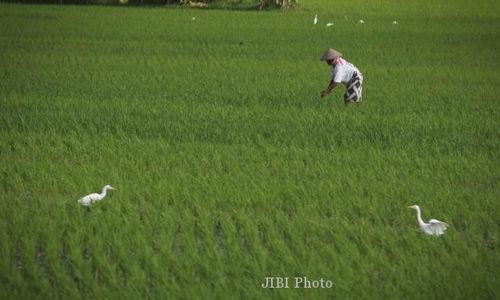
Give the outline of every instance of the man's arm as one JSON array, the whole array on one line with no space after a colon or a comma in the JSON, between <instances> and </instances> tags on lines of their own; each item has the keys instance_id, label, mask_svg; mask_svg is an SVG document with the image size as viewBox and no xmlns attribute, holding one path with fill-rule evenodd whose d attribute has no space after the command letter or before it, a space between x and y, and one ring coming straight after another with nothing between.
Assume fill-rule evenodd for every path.
<instances>
[{"instance_id":1,"label":"man's arm","mask_svg":"<svg viewBox=\"0 0 500 300\"><path fill-rule=\"evenodd\" d=\"M326 89L322 91L320 95L322 96L320 97L324 97L327 96L334 90L338 83L337 83L332 80L331 79L330 83Z\"/></svg>"}]
</instances>

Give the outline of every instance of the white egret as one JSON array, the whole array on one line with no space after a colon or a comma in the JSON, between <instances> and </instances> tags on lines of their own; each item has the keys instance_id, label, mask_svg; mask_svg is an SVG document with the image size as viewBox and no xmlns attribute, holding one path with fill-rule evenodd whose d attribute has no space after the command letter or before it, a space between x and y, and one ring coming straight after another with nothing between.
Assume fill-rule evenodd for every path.
<instances>
[{"instance_id":1,"label":"white egret","mask_svg":"<svg viewBox=\"0 0 500 300\"><path fill-rule=\"evenodd\" d=\"M318 22L318 15L316 14L314 18L313 23L315 26Z\"/></svg>"},{"instance_id":2,"label":"white egret","mask_svg":"<svg viewBox=\"0 0 500 300\"><path fill-rule=\"evenodd\" d=\"M106 185L100 194L96 193L93 193L85 196L78 200L78 201L81 205L88 206L92 204L93 202L100 201L106 196L107 190L114 190L116 189L109 185Z\"/></svg>"},{"instance_id":3,"label":"white egret","mask_svg":"<svg viewBox=\"0 0 500 300\"><path fill-rule=\"evenodd\" d=\"M395 20L391 23L394 25L398 25L399 23Z\"/></svg>"},{"instance_id":4,"label":"white egret","mask_svg":"<svg viewBox=\"0 0 500 300\"><path fill-rule=\"evenodd\" d=\"M359 20L360 25L361 24L364 24L365 23L363 19Z\"/></svg>"},{"instance_id":5,"label":"white egret","mask_svg":"<svg viewBox=\"0 0 500 300\"><path fill-rule=\"evenodd\" d=\"M326 26L329 27L334 25L334 24L332 21L331 23L327 23Z\"/></svg>"},{"instance_id":6,"label":"white egret","mask_svg":"<svg viewBox=\"0 0 500 300\"><path fill-rule=\"evenodd\" d=\"M413 206L408 206L408 208L415 209L417 212L417 218L420 228L425 234L438 236L444 234L444 231L450 226L446 223L435 219L431 219L430 218L429 223L425 223L422 219L421 214L421 210L419 206L417 205L411 205Z\"/></svg>"}]
</instances>

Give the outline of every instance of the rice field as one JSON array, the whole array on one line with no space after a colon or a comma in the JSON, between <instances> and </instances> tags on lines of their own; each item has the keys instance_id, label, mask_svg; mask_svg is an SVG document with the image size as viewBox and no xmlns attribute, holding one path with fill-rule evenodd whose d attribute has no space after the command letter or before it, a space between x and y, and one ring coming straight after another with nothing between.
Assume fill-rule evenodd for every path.
<instances>
[{"instance_id":1,"label":"rice field","mask_svg":"<svg viewBox=\"0 0 500 300\"><path fill-rule=\"evenodd\" d=\"M465 1L303 1L298 9L266 12L185 9L169 7L119 7L0 4L0 299L467 299L500 299L500 106L500 6L489 0L472 5ZM317 97L329 82L330 68L318 59L328 46L339 50L364 73L364 104L344 106L342 86L326 99ZM420 233L412 203L422 206L425 221L435 217L451 226L440 238ZM81 207L76 200L87 194L100 191L108 183L117 189L90 208ZM294 288L295 278L332 281L331 288ZM261 288L266 277L289 277L290 288ZM320 22L312 23L316 13Z\"/></svg>"}]
</instances>

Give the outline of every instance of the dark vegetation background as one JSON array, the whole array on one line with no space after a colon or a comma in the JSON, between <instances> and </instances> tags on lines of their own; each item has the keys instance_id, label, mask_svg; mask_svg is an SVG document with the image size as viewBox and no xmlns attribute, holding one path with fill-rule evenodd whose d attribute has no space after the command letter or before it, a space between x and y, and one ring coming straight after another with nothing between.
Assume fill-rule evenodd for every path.
<instances>
[{"instance_id":1,"label":"dark vegetation background","mask_svg":"<svg viewBox=\"0 0 500 300\"><path fill-rule=\"evenodd\" d=\"M192 1L186 0L8 0L0 2L15 3L42 4L60 4L83 5L91 4L94 5L133 5L137 6L146 5L152 5L156 6L163 5L182 6L198 8L217 8L240 9L271 9L293 7L297 5L297 0L196 0Z\"/></svg>"}]
</instances>

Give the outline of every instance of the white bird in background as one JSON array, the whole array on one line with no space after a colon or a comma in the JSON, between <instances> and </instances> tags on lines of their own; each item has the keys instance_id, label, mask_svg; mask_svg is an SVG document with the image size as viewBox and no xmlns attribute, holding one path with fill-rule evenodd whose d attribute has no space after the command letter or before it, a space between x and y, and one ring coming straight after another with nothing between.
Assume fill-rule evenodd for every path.
<instances>
[{"instance_id":1,"label":"white bird in background","mask_svg":"<svg viewBox=\"0 0 500 300\"><path fill-rule=\"evenodd\" d=\"M107 190L114 190L116 189L109 185L106 185L100 194L96 193L93 193L85 196L78 200L78 201L81 205L88 206L97 201L101 201L106 195Z\"/></svg>"},{"instance_id":2,"label":"white bird in background","mask_svg":"<svg viewBox=\"0 0 500 300\"><path fill-rule=\"evenodd\" d=\"M313 23L315 26L318 22L318 15L316 14L314 18Z\"/></svg>"},{"instance_id":3,"label":"white bird in background","mask_svg":"<svg viewBox=\"0 0 500 300\"><path fill-rule=\"evenodd\" d=\"M364 24L365 23L363 19L359 20L359 23Z\"/></svg>"},{"instance_id":4,"label":"white bird in background","mask_svg":"<svg viewBox=\"0 0 500 300\"><path fill-rule=\"evenodd\" d=\"M444 231L448 228L448 224L438 220L434 219L430 219L428 224L426 223L422 220L420 207L417 205L413 205L408 207L409 208L415 209L417 212L417 219L421 230L425 233L429 235L433 235L438 236L444 234Z\"/></svg>"},{"instance_id":5,"label":"white bird in background","mask_svg":"<svg viewBox=\"0 0 500 300\"><path fill-rule=\"evenodd\" d=\"M329 27L334 25L334 23L327 23L326 26Z\"/></svg>"},{"instance_id":6,"label":"white bird in background","mask_svg":"<svg viewBox=\"0 0 500 300\"><path fill-rule=\"evenodd\" d=\"M395 20L391 23L394 25L398 25L399 23Z\"/></svg>"}]
</instances>

